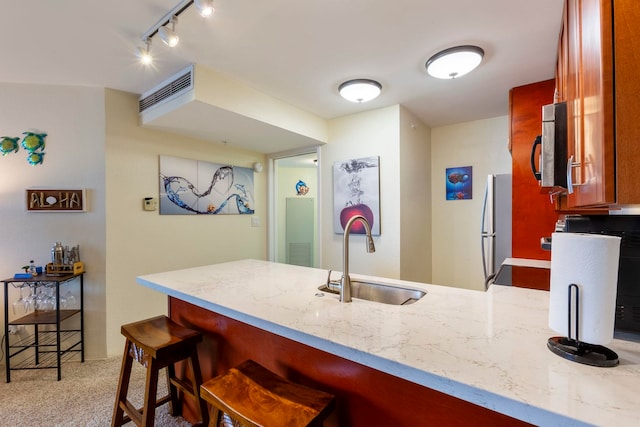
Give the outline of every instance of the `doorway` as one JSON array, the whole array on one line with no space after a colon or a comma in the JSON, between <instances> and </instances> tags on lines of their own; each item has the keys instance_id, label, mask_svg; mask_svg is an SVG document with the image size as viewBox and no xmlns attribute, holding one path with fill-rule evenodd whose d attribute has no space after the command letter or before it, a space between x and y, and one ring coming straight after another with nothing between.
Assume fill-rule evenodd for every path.
<instances>
[{"instance_id":1,"label":"doorway","mask_svg":"<svg viewBox=\"0 0 640 427\"><path fill-rule=\"evenodd\" d=\"M318 225L319 197L318 156L317 149L313 147L312 151L305 151L275 155L271 156L270 191L269 199L270 211L269 255L269 259L276 262L311 267L316 267L320 264L319 255L319 234Z\"/></svg>"}]
</instances>

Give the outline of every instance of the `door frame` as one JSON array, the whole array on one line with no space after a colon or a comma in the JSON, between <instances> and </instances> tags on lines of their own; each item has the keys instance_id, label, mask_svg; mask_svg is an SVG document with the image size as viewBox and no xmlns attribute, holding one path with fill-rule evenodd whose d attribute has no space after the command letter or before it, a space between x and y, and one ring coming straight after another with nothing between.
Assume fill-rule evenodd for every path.
<instances>
[{"instance_id":1,"label":"door frame","mask_svg":"<svg viewBox=\"0 0 640 427\"><path fill-rule=\"evenodd\" d=\"M316 172L317 176L318 195L317 200L317 235L315 236L314 259L314 264L317 268L322 264L321 243L320 238L322 235L321 226L322 222L321 217L321 205L322 203L320 195L322 194L321 187L320 171L321 161L321 154L320 145L272 153L267 155L267 198L268 220L267 239L268 261L276 262L277 248L277 238L278 234L277 223L276 201L278 196L277 187L277 171L275 167L275 160L309 154L316 154L317 162Z\"/></svg>"}]
</instances>

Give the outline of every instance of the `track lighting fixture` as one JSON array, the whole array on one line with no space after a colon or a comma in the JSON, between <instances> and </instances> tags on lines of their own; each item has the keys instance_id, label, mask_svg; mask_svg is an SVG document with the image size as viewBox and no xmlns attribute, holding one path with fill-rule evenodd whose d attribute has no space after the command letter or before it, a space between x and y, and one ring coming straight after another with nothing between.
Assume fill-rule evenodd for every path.
<instances>
[{"instance_id":1,"label":"track lighting fixture","mask_svg":"<svg viewBox=\"0 0 640 427\"><path fill-rule=\"evenodd\" d=\"M179 41L179 37L175 31L175 27L178 16L188 9L194 2L201 16L206 17L210 16L214 13L213 0L182 0L176 6L165 15L154 25L142 35L142 40L145 46L138 48L137 55L141 62L145 64L150 64L151 60L150 49L151 39L157 34L164 43L171 47L175 47Z\"/></svg>"},{"instance_id":2,"label":"track lighting fixture","mask_svg":"<svg viewBox=\"0 0 640 427\"><path fill-rule=\"evenodd\" d=\"M158 33L160 38L164 43L170 47L174 47L178 44L179 40L179 36L175 33L175 25L177 21L177 17L173 16L170 21L168 25L171 25L171 29L166 25L159 28Z\"/></svg>"},{"instance_id":3,"label":"track lighting fixture","mask_svg":"<svg viewBox=\"0 0 640 427\"><path fill-rule=\"evenodd\" d=\"M198 9L200 14L202 17L206 17L210 16L214 13L215 9L213 7L213 1L211 0L194 0L195 4Z\"/></svg>"}]
</instances>

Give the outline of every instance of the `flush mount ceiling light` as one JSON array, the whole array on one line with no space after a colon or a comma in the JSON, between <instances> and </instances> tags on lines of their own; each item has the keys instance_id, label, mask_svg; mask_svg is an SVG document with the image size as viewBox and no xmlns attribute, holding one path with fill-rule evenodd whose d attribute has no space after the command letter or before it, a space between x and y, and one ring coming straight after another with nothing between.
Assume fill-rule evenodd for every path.
<instances>
[{"instance_id":1,"label":"flush mount ceiling light","mask_svg":"<svg viewBox=\"0 0 640 427\"><path fill-rule=\"evenodd\" d=\"M338 89L341 96L351 102L360 103L369 101L375 98L380 94L382 87L380 83L374 80L366 79L353 79L340 84Z\"/></svg>"},{"instance_id":2,"label":"flush mount ceiling light","mask_svg":"<svg viewBox=\"0 0 640 427\"><path fill-rule=\"evenodd\" d=\"M201 16L207 17L212 15L214 11L212 0L183 0L171 10L149 29L144 33L141 39L145 46L137 48L137 56L143 64L151 64L150 46L152 38L157 34L165 44L171 47L175 47L179 43L179 38L175 31L175 27L178 16L188 9L191 5L195 4L198 9Z\"/></svg>"},{"instance_id":3,"label":"flush mount ceiling light","mask_svg":"<svg viewBox=\"0 0 640 427\"><path fill-rule=\"evenodd\" d=\"M173 16L170 21L168 25L171 25L171 29L166 25L159 28L158 33L161 40L167 45L171 47L175 47L179 42L179 37L175 31L175 25L177 21L177 17Z\"/></svg>"},{"instance_id":4,"label":"flush mount ceiling light","mask_svg":"<svg viewBox=\"0 0 640 427\"><path fill-rule=\"evenodd\" d=\"M479 47L470 45L465 45L446 49L432 56L425 64L427 71L431 76L442 79L453 79L465 75L477 67L481 63L484 53L483 49Z\"/></svg>"}]
</instances>

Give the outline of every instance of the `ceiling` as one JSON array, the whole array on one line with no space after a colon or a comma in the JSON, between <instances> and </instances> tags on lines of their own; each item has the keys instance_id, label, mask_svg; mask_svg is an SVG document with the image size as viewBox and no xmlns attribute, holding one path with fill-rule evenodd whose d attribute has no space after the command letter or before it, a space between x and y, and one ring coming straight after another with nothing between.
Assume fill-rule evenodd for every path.
<instances>
[{"instance_id":1,"label":"ceiling","mask_svg":"<svg viewBox=\"0 0 640 427\"><path fill-rule=\"evenodd\" d=\"M260 1L238 0L213 0L217 11L211 19L200 18L194 6L180 16L176 29L181 43L171 50L155 37L151 48L155 64L146 68L138 63L134 50L141 44L141 36L177 4L180 0L120 0L98 1L76 0L3 1L3 36L0 40L2 59L0 83L34 83L107 87L140 94L148 91L192 63L197 63L241 82L265 94L326 119L397 104L405 106L428 126L433 127L508 114L508 90L513 87L553 78L563 0L392 0L278 0ZM485 49L484 61L474 72L455 80L439 80L427 76L424 64L430 56L443 49L462 44L475 44ZM337 89L341 82L354 78L371 78L380 82L384 89L378 98L366 104L354 104L340 98Z\"/></svg>"}]
</instances>

